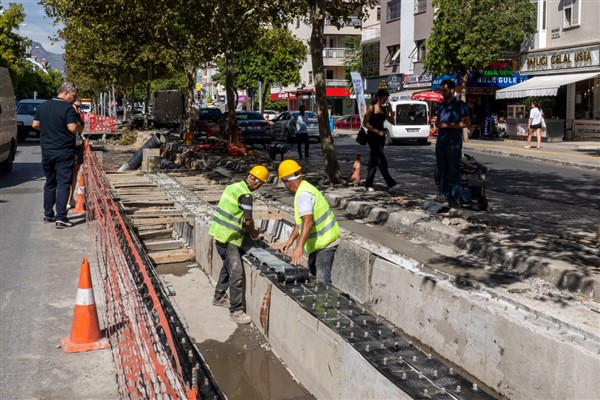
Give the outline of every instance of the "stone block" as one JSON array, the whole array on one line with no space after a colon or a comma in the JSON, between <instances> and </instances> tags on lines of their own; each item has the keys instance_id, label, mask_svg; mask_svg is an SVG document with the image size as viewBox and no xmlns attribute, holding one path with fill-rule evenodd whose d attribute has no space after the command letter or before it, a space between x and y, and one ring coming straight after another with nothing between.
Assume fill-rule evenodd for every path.
<instances>
[{"instance_id":1,"label":"stone block","mask_svg":"<svg viewBox=\"0 0 600 400\"><path fill-rule=\"evenodd\" d=\"M332 281L334 286L340 290L347 293L357 300L363 303L367 301L369 297L368 293L371 268L370 263L371 252L349 241L342 239L336 253L332 269Z\"/></svg>"},{"instance_id":2,"label":"stone block","mask_svg":"<svg viewBox=\"0 0 600 400\"><path fill-rule=\"evenodd\" d=\"M159 162L158 160L159 170L160 168L160 148L145 148L143 149L142 160L142 171L147 172L149 172L150 165L150 158L158 157ZM156 162L152 160L152 165L156 164Z\"/></svg>"}]
</instances>

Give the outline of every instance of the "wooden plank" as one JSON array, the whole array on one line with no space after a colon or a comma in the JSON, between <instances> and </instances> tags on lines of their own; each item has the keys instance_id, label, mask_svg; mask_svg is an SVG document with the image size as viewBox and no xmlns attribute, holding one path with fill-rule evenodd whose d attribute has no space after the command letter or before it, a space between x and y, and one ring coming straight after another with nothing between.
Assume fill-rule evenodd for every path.
<instances>
[{"instance_id":1,"label":"wooden plank","mask_svg":"<svg viewBox=\"0 0 600 400\"><path fill-rule=\"evenodd\" d=\"M179 240L171 239L165 239L161 240L148 240L144 241L144 245L149 252L155 252L160 251L182 249L183 247L183 242Z\"/></svg>"},{"instance_id":2,"label":"wooden plank","mask_svg":"<svg viewBox=\"0 0 600 400\"><path fill-rule=\"evenodd\" d=\"M253 219L256 220L280 220L284 218L282 213L276 212L278 213L260 212L253 212Z\"/></svg>"},{"instance_id":3,"label":"wooden plank","mask_svg":"<svg viewBox=\"0 0 600 400\"><path fill-rule=\"evenodd\" d=\"M157 206L173 206L175 205L175 201L160 201L156 200L158 201L122 201L122 202L124 206L133 207Z\"/></svg>"},{"instance_id":4,"label":"wooden plank","mask_svg":"<svg viewBox=\"0 0 600 400\"><path fill-rule=\"evenodd\" d=\"M149 252L148 255L152 261L156 264L160 264L175 263L195 260L195 253L186 250L177 252L175 251L169 251Z\"/></svg>"},{"instance_id":5,"label":"wooden plank","mask_svg":"<svg viewBox=\"0 0 600 400\"><path fill-rule=\"evenodd\" d=\"M152 230L141 232L138 233L138 235L141 240L145 240L155 238L165 238L172 237L173 233L172 229L161 229L157 230Z\"/></svg>"},{"instance_id":6,"label":"wooden plank","mask_svg":"<svg viewBox=\"0 0 600 400\"><path fill-rule=\"evenodd\" d=\"M194 221L190 218L186 217L160 217L158 218L150 218L138 219L132 220L135 226L151 225L160 224L170 224L182 222L192 223Z\"/></svg>"},{"instance_id":7,"label":"wooden plank","mask_svg":"<svg viewBox=\"0 0 600 400\"><path fill-rule=\"evenodd\" d=\"M146 225L133 227L139 232L149 231L154 230L158 230L167 229L167 228L166 224L158 224L154 225Z\"/></svg>"}]
</instances>

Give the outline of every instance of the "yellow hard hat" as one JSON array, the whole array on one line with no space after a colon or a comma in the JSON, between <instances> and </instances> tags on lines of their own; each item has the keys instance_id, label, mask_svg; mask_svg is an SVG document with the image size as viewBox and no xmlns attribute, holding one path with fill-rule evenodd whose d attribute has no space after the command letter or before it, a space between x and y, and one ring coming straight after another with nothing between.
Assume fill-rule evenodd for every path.
<instances>
[{"instance_id":1,"label":"yellow hard hat","mask_svg":"<svg viewBox=\"0 0 600 400\"><path fill-rule=\"evenodd\" d=\"M255 177L264 183L266 183L268 179L269 173L268 169L265 166L261 165L256 165L250 170L249 174Z\"/></svg>"},{"instance_id":2,"label":"yellow hard hat","mask_svg":"<svg viewBox=\"0 0 600 400\"><path fill-rule=\"evenodd\" d=\"M301 166L294 160L288 159L290 160L285 160L281 162L278 168L278 170L279 178L282 179L292 175L301 170Z\"/></svg>"}]
</instances>

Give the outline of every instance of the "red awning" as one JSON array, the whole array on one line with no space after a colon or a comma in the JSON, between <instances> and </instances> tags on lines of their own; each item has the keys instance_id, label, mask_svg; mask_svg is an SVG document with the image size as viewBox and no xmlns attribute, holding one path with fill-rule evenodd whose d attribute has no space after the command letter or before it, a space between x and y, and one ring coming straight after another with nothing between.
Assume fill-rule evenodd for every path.
<instances>
[{"instance_id":1,"label":"red awning","mask_svg":"<svg viewBox=\"0 0 600 400\"><path fill-rule=\"evenodd\" d=\"M443 101L443 97L441 93L436 92L432 91L426 91L428 92L424 92L416 93L412 95L412 99L417 100L432 101L437 102L441 102Z\"/></svg>"}]
</instances>

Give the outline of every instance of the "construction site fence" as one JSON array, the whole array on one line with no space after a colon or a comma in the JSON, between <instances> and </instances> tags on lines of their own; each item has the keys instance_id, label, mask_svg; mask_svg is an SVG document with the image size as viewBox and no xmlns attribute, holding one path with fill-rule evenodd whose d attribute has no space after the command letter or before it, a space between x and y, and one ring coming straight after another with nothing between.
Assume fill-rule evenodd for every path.
<instances>
[{"instance_id":1,"label":"construction site fence","mask_svg":"<svg viewBox=\"0 0 600 400\"><path fill-rule=\"evenodd\" d=\"M84 177L88 225L95 233L99 273L104 293L104 324L116 367L119 392L122 398L147 399L219 399L224 397L203 359L187 334L181 321L164 291L149 259L142 249L140 242L132 231L119 206L110 194L110 184L99 160L93 153L90 145L86 141L83 172Z\"/></svg>"},{"instance_id":2,"label":"construction site fence","mask_svg":"<svg viewBox=\"0 0 600 400\"><path fill-rule=\"evenodd\" d=\"M94 133L98 133L113 132L116 130L115 125L115 118L111 116L102 116L92 113L82 113L82 117L85 123L85 131Z\"/></svg>"}]
</instances>

